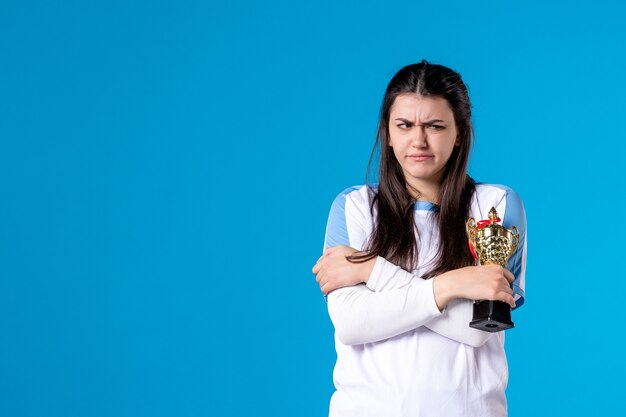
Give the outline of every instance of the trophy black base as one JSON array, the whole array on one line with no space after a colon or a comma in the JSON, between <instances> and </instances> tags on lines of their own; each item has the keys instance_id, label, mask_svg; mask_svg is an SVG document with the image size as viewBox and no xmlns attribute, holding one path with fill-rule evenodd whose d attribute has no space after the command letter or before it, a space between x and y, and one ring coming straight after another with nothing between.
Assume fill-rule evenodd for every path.
<instances>
[{"instance_id":1,"label":"trophy black base","mask_svg":"<svg viewBox=\"0 0 626 417\"><path fill-rule=\"evenodd\" d=\"M514 324L511 320L511 305L501 301L484 300L482 301L476 301L473 306L473 319L470 323L470 327L489 332L497 332L509 329L514 327Z\"/></svg>"}]
</instances>

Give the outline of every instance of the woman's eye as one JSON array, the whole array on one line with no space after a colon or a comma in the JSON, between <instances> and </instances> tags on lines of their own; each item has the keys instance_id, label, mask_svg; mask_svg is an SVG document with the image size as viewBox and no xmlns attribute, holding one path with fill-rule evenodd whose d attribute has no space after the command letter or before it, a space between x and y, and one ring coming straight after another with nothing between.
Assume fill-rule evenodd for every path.
<instances>
[{"instance_id":1,"label":"woman's eye","mask_svg":"<svg viewBox=\"0 0 626 417\"><path fill-rule=\"evenodd\" d=\"M400 128L403 129L407 129L412 127L413 125L414 124L410 123L406 122L408 123L403 123L396 125ZM445 126L441 125L426 125L430 128L436 130L441 130L445 129Z\"/></svg>"}]
</instances>

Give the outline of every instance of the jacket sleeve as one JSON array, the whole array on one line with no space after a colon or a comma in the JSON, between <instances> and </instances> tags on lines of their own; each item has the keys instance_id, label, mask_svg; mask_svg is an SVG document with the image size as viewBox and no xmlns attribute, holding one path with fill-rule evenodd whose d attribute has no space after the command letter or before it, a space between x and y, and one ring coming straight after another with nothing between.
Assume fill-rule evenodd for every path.
<instances>
[{"instance_id":1,"label":"jacket sleeve","mask_svg":"<svg viewBox=\"0 0 626 417\"><path fill-rule=\"evenodd\" d=\"M370 343L383 340L416 328L441 314L435 302L431 280L420 280L408 285L382 292L375 292L363 284L340 288L330 292L326 297L329 314L340 342L347 345ZM343 244L362 251L366 241L365 218L368 203L362 204L354 187L344 191L336 197L331 207L326 232L324 248ZM402 269L395 267L381 264L391 270L385 270L392 276Z\"/></svg>"},{"instance_id":2,"label":"jacket sleeve","mask_svg":"<svg viewBox=\"0 0 626 417\"><path fill-rule=\"evenodd\" d=\"M519 235L519 243L508 261L506 268L511 271L515 278L511 286L513 290L515 302L516 304L514 310L522 306L525 301L525 279L526 261L527 239L527 227L525 209L522 201L518 194L511 188L500 185L506 190L506 194L496 209L500 213L504 213L502 220L502 225L509 229L514 226L518 229Z\"/></svg>"}]
</instances>

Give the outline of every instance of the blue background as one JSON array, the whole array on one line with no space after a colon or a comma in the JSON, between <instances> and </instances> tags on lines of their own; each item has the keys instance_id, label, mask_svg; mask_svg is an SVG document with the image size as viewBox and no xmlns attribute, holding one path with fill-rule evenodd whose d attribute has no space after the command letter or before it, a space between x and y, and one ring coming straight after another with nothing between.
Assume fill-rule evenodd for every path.
<instances>
[{"instance_id":1,"label":"blue background","mask_svg":"<svg viewBox=\"0 0 626 417\"><path fill-rule=\"evenodd\" d=\"M624 316L621 299L626 287L620 270L624 139L624 7L615 2L404 1L228 2L125 1L1 1L0 23L0 416L324 416L328 410L335 357L333 328L311 268L321 253L328 210L337 192L363 182L384 89L397 69L424 58L459 70L471 90L477 141L469 173L479 181L505 184L515 189L525 202L528 224L527 302L515 315L516 328L506 333L510 375L508 394L510 415L612 415L621 403L625 361L621 341Z\"/></svg>"}]
</instances>

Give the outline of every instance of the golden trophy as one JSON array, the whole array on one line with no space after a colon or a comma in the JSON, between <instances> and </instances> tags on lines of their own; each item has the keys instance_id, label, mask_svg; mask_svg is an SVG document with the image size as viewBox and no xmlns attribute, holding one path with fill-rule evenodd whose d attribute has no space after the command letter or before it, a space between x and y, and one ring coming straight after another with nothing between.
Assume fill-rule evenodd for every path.
<instances>
[{"instance_id":1,"label":"golden trophy","mask_svg":"<svg viewBox=\"0 0 626 417\"><path fill-rule=\"evenodd\" d=\"M510 230L499 224L500 219L494 206L489 212L489 219L480 221L476 224L475 219L470 217L466 223L466 228L469 240L470 249L474 257L478 259L481 265L496 264L506 267L509 257L513 254L519 243L520 237L517 227L513 226ZM496 300L479 300L474 302L473 311L473 319L469 325L474 328L490 332L497 332L511 328L515 325L511 320L511 308L508 303Z\"/></svg>"}]
</instances>

